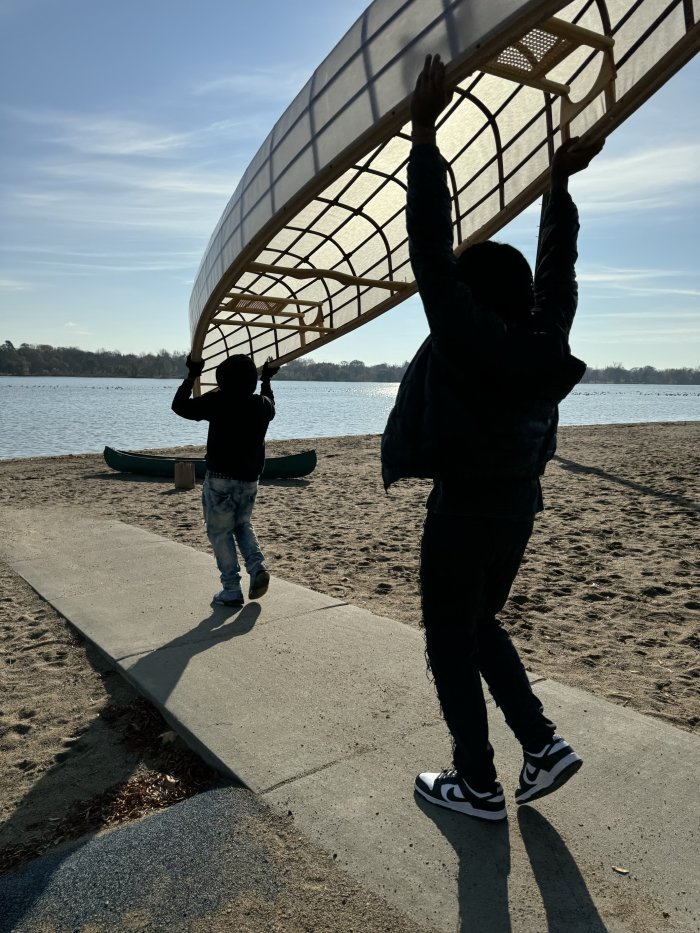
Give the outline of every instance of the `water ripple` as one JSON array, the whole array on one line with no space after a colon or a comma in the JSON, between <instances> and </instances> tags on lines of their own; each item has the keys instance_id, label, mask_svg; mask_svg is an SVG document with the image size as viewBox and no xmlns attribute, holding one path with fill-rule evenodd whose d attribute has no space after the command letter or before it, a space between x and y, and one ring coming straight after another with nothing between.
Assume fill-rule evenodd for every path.
<instances>
[{"instance_id":1,"label":"water ripple","mask_svg":"<svg viewBox=\"0 0 700 933\"><path fill-rule=\"evenodd\" d=\"M0 377L0 410L3 414L0 435L0 459L101 451L106 444L117 448L137 449L204 444L206 437L206 424L182 420L169 409L178 380L131 379L89 379L49 377ZM382 433L399 385L395 383L278 382L274 384L278 413L267 435L273 439L282 439ZM593 424L700 420L700 387L643 385L585 385L577 387L561 406L561 424Z\"/></svg>"}]
</instances>

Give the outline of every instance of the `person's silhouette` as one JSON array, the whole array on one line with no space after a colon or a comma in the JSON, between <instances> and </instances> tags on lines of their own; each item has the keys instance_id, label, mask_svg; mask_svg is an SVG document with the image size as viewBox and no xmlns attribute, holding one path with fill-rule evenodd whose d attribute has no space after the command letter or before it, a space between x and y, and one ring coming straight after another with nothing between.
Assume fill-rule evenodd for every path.
<instances>
[{"instance_id":1,"label":"person's silhouette","mask_svg":"<svg viewBox=\"0 0 700 933\"><path fill-rule=\"evenodd\" d=\"M244 599L240 579L240 568L236 546L240 549L250 578L249 599L258 599L267 592L270 576L251 519L265 458L264 441L268 426L276 413L270 380L278 371L266 362L262 369L260 394L255 394L258 372L250 357L241 354L228 357L215 369L218 389L196 398L190 398L195 380L201 375L205 363L187 358L188 376L178 389L172 403L172 410L183 418L209 422L206 456L207 469L202 492L203 508L208 537L214 551L223 589L213 597L213 603L228 606L243 606Z\"/></svg>"},{"instance_id":2,"label":"person's silhouette","mask_svg":"<svg viewBox=\"0 0 700 933\"><path fill-rule=\"evenodd\" d=\"M429 802L493 822L506 817L505 801L493 761L481 675L525 752L516 801L524 804L558 788L578 770L582 760L556 731L531 688L515 646L497 618L506 601L532 531L535 514L543 509L539 476L555 452L559 402L582 377L586 365L570 354L568 339L577 304L575 271L578 213L567 189L568 177L586 167L603 145L572 139L558 148L552 160L550 193L544 198L535 277L523 255L511 245L486 241L471 246L455 257L446 164L436 145L436 119L452 97L439 56L428 56L415 88L411 105L413 143L408 166L407 225L411 262L431 333L407 370L382 439L382 468L385 487L404 476L433 477L421 547L420 581L427 656L454 748L452 768L418 775L414 789Z\"/></svg>"}]
</instances>

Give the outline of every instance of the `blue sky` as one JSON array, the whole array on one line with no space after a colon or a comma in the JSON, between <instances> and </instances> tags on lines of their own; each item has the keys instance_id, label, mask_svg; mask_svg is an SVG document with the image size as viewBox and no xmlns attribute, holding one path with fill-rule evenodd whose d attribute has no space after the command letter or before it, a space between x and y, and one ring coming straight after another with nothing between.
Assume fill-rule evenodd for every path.
<instances>
[{"instance_id":1,"label":"blue sky","mask_svg":"<svg viewBox=\"0 0 700 933\"><path fill-rule=\"evenodd\" d=\"M245 168L273 124L314 69L366 7L364 0L243 3L238 0L122 0L117 4L83 0L0 0L0 340L133 352L188 349L188 303L194 276L211 232ZM700 198L700 60L698 56L612 135L595 165L570 185L582 216L579 270L581 301L572 339L573 350L591 365L700 366L700 271L698 265ZM313 359L397 363L410 357L427 331L419 302L414 299L313 354ZM537 227L537 211L533 207L500 234L533 258Z\"/></svg>"}]
</instances>

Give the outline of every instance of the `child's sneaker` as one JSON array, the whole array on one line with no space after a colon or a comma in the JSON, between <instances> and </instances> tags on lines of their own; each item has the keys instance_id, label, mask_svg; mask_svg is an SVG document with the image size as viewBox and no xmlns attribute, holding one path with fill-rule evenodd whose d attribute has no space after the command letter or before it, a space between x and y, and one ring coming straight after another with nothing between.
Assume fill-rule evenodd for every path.
<instances>
[{"instance_id":1,"label":"child's sneaker","mask_svg":"<svg viewBox=\"0 0 700 933\"><path fill-rule=\"evenodd\" d=\"M266 570L261 570L254 575L250 581L250 587L248 595L248 598L254 600L258 599L264 595L268 590L270 579L270 573Z\"/></svg>"},{"instance_id":2,"label":"child's sneaker","mask_svg":"<svg viewBox=\"0 0 700 933\"><path fill-rule=\"evenodd\" d=\"M554 735L551 741L540 751L536 753L524 751L524 763L520 775L519 786L515 793L516 803L522 804L552 793L568 781L582 767L582 760L568 743L561 737Z\"/></svg>"},{"instance_id":3,"label":"child's sneaker","mask_svg":"<svg viewBox=\"0 0 700 933\"><path fill-rule=\"evenodd\" d=\"M456 770L447 769L439 773L428 772L419 774L415 782L415 791L432 803L474 817L491 821L500 821L507 817L503 789L498 782L494 782L493 788L487 791L479 792L471 788L464 779L460 778Z\"/></svg>"},{"instance_id":4,"label":"child's sneaker","mask_svg":"<svg viewBox=\"0 0 700 933\"><path fill-rule=\"evenodd\" d=\"M213 596L212 604L232 607L241 606L245 603L241 589L233 590L224 589Z\"/></svg>"}]
</instances>

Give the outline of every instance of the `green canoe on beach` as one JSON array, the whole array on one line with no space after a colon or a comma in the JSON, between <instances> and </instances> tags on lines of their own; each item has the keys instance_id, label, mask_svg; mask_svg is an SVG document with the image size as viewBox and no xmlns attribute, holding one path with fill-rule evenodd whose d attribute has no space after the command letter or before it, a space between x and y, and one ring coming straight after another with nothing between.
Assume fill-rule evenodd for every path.
<instances>
[{"instance_id":1,"label":"green canoe on beach","mask_svg":"<svg viewBox=\"0 0 700 933\"><path fill-rule=\"evenodd\" d=\"M205 460L201 458L175 457L159 456L118 450L105 445L104 452L104 459L111 468L119 471L159 477L174 478L175 462L193 462L195 466L195 476L203 480L206 470ZM316 451L312 449L291 455L267 458L261 475L262 479L285 478L294 478L306 476L315 469L317 462Z\"/></svg>"}]
</instances>

